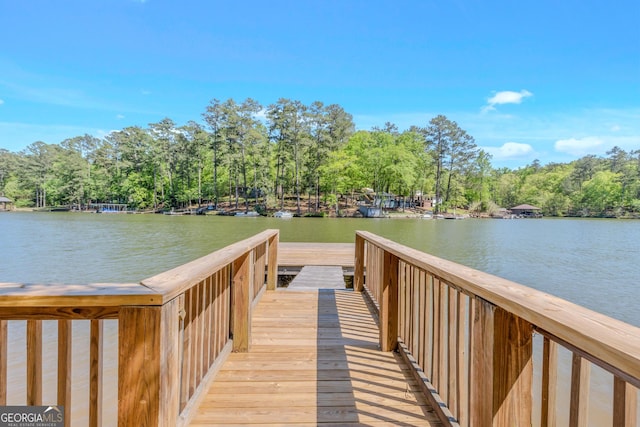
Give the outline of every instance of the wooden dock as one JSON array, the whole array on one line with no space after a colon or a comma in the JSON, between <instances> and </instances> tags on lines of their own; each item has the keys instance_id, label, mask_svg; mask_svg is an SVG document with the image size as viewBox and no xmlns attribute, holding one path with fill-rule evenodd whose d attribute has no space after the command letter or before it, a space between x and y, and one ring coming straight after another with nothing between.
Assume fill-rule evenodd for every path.
<instances>
[{"instance_id":1,"label":"wooden dock","mask_svg":"<svg viewBox=\"0 0 640 427\"><path fill-rule=\"evenodd\" d=\"M286 242L280 242L278 250L278 264L279 268L284 269L300 268L303 266L339 266L348 269L353 269L354 263L355 245L352 243L308 243Z\"/></svg>"},{"instance_id":2,"label":"wooden dock","mask_svg":"<svg viewBox=\"0 0 640 427\"><path fill-rule=\"evenodd\" d=\"M232 353L218 374L194 417L191 426L278 425L312 426L326 424L346 426L353 425L381 426L385 425L432 426L441 425L400 356L392 352L380 352L378 344L378 329L363 294L345 290L294 291L290 290L277 290L263 295L253 314L252 321L252 344L249 353Z\"/></svg>"},{"instance_id":3,"label":"wooden dock","mask_svg":"<svg viewBox=\"0 0 640 427\"><path fill-rule=\"evenodd\" d=\"M13 321L26 322L25 377L22 405L52 404L51 397L42 397L49 373L56 374L55 404L64 408L64 425L96 426L117 420L119 426L257 425L284 426L326 425L345 426L447 425L454 427L496 426L505 427L538 424L637 426L640 379L640 329L516 283L447 261L364 231L356 231L355 244L279 243L279 230L265 231L137 283L76 285L0 283L0 406L15 401L17 385L9 380ZM605 398L589 398L591 366L598 366L612 377L613 386ZM561 348L571 356L568 402L560 399ZM276 288L279 268L302 270L294 287ZM105 321L117 320L117 349L105 350ZM71 334L77 321L88 322L88 340ZM117 389L104 382L108 366L117 366ZM88 371L77 371L74 353L83 352L88 360ZM346 269L353 268L353 290L342 289ZM533 380L534 353L541 361L539 382ZM54 321L58 334L45 333L43 323ZM541 334L541 349L533 345L534 334ZM117 395L117 401L102 398ZM609 404L608 415L601 409Z\"/></svg>"}]
</instances>

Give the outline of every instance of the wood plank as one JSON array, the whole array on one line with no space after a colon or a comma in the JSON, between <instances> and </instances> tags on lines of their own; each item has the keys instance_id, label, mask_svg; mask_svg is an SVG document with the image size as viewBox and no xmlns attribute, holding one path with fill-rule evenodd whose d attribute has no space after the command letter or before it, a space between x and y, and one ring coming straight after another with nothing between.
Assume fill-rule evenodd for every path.
<instances>
[{"instance_id":1,"label":"wood plank","mask_svg":"<svg viewBox=\"0 0 640 427\"><path fill-rule=\"evenodd\" d=\"M493 372L494 324L495 306L480 299L474 299L474 310L472 326L471 367L470 379L471 377L470 426L491 426L493 422L493 383L494 377Z\"/></svg>"},{"instance_id":2,"label":"wood plank","mask_svg":"<svg viewBox=\"0 0 640 427\"><path fill-rule=\"evenodd\" d=\"M23 306L19 306L20 302L12 298L7 299L15 301L16 306L6 307L0 307L0 320L55 320L110 319L117 319L119 312L119 306L108 306L86 307L78 306L74 305L74 301L71 297L67 302L70 306L62 307L55 306L51 307L36 307L31 305Z\"/></svg>"},{"instance_id":3,"label":"wood plank","mask_svg":"<svg viewBox=\"0 0 640 427\"><path fill-rule=\"evenodd\" d=\"M470 330L471 320L469 316L470 311L467 305L468 297L457 291L457 328L456 333L458 340L457 346L458 350L456 363L458 396L458 406L452 411L458 421L461 425L468 425L469 401L469 362L468 343L470 339Z\"/></svg>"},{"instance_id":4,"label":"wood plank","mask_svg":"<svg viewBox=\"0 0 640 427\"><path fill-rule=\"evenodd\" d=\"M571 387L569 417L569 427L586 427L588 424L588 405L589 393L590 365L588 361L575 353L572 356Z\"/></svg>"},{"instance_id":5,"label":"wood plank","mask_svg":"<svg viewBox=\"0 0 640 427\"><path fill-rule=\"evenodd\" d=\"M90 367L89 380L89 427L98 427L102 425L102 407L103 385L103 347L104 329L102 320L92 320L90 323L90 350L89 363Z\"/></svg>"},{"instance_id":6,"label":"wood plank","mask_svg":"<svg viewBox=\"0 0 640 427\"><path fill-rule=\"evenodd\" d=\"M628 427L636 426L637 416L637 407L638 403L637 398L637 391L634 387L617 377L614 377L613 415L613 426Z\"/></svg>"},{"instance_id":7,"label":"wood plank","mask_svg":"<svg viewBox=\"0 0 640 427\"><path fill-rule=\"evenodd\" d=\"M120 305L156 305L161 303L161 296L141 284L129 283L124 284L110 283L70 284L8 283L0 283L0 313L6 308L17 307L116 307Z\"/></svg>"},{"instance_id":8,"label":"wood plank","mask_svg":"<svg viewBox=\"0 0 640 427\"><path fill-rule=\"evenodd\" d=\"M183 293L196 284L217 272L222 270L248 252L252 252L254 248L261 245L278 234L279 230L266 230L247 239L240 241L195 260L142 281L142 284L162 295L162 303L166 303Z\"/></svg>"},{"instance_id":9,"label":"wood plank","mask_svg":"<svg viewBox=\"0 0 640 427\"><path fill-rule=\"evenodd\" d=\"M462 290L466 294L475 295L497 306L502 307L546 332L553 335L600 360L606 369L615 366L615 373L634 385L640 388L640 328L628 324L605 315L511 281L424 253L365 231L356 231L357 236L365 238L367 247L377 245L409 263L425 270Z\"/></svg>"},{"instance_id":10,"label":"wood plank","mask_svg":"<svg viewBox=\"0 0 640 427\"><path fill-rule=\"evenodd\" d=\"M7 375L8 357L7 359L8 351L8 323L4 320L0 320L0 406L6 405L7 393Z\"/></svg>"},{"instance_id":11,"label":"wood plank","mask_svg":"<svg viewBox=\"0 0 640 427\"><path fill-rule=\"evenodd\" d=\"M314 243L286 242L280 242L278 248L277 260L279 268L298 267L312 265L329 265L353 268L355 264L355 243Z\"/></svg>"},{"instance_id":12,"label":"wood plank","mask_svg":"<svg viewBox=\"0 0 640 427\"><path fill-rule=\"evenodd\" d=\"M398 327L398 274L399 262L398 258L385 251L383 264L381 305L380 312L380 347L382 351L392 351L397 347Z\"/></svg>"},{"instance_id":13,"label":"wood plank","mask_svg":"<svg viewBox=\"0 0 640 427\"><path fill-rule=\"evenodd\" d=\"M556 427L556 412L558 361L558 344L544 336L543 341L542 392L541 403L541 427Z\"/></svg>"},{"instance_id":14,"label":"wood plank","mask_svg":"<svg viewBox=\"0 0 640 427\"><path fill-rule=\"evenodd\" d=\"M64 408L64 413L65 427L69 427L71 425L72 367L72 322L69 320L60 320L58 323L58 359L57 364L58 368L57 383L57 405Z\"/></svg>"},{"instance_id":15,"label":"wood plank","mask_svg":"<svg viewBox=\"0 0 640 427\"><path fill-rule=\"evenodd\" d=\"M364 275L365 253L365 249L364 240L361 236L356 236L355 241L355 255L354 278L354 291L358 292L362 292L364 289Z\"/></svg>"},{"instance_id":16,"label":"wood plank","mask_svg":"<svg viewBox=\"0 0 640 427\"><path fill-rule=\"evenodd\" d=\"M42 405L42 321L38 320L27 320L27 405Z\"/></svg>"},{"instance_id":17,"label":"wood plank","mask_svg":"<svg viewBox=\"0 0 640 427\"><path fill-rule=\"evenodd\" d=\"M532 398L531 394L533 377L533 348L532 344L533 336L532 325L526 321L498 307L495 313L493 363L494 378L493 383L493 426L529 425L532 418Z\"/></svg>"},{"instance_id":18,"label":"wood plank","mask_svg":"<svg viewBox=\"0 0 640 427\"><path fill-rule=\"evenodd\" d=\"M278 291L265 293L257 306L252 321L252 343L250 353L231 353L209 389L207 395L191 422L191 426L204 425L320 425L324 424L341 425L440 425L399 354L379 351L377 328L363 294L349 291L322 290L298 292ZM279 332L278 324L281 318L269 319L275 313L287 314L290 310L305 323L297 325L291 321ZM332 326L326 327L319 326L328 320ZM268 338L272 334L283 338Z\"/></svg>"},{"instance_id":19,"label":"wood plank","mask_svg":"<svg viewBox=\"0 0 640 427\"><path fill-rule=\"evenodd\" d=\"M253 257L253 252L250 251L234 261L233 266L233 302L232 306L233 310L233 352L244 352L249 351L251 343L251 308L250 293L252 278L251 270Z\"/></svg>"},{"instance_id":20,"label":"wood plank","mask_svg":"<svg viewBox=\"0 0 640 427\"><path fill-rule=\"evenodd\" d=\"M277 285L278 256L279 246L279 234L275 234L275 235L268 239L268 256L267 261L268 265L267 270L267 290L275 290Z\"/></svg>"},{"instance_id":21,"label":"wood plank","mask_svg":"<svg viewBox=\"0 0 640 427\"><path fill-rule=\"evenodd\" d=\"M119 352L118 365L118 425L155 426L175 426L177 419L179 401L178 366L178 331L180 311L179 297L160 307L123 307L118 325Z\"/></svg>"},{"instance_id":22,"label":"wood plank","mask_svg":"<svg viewBox=\"0 0 640 427\"><path fill-rule=\"evenodd\" d=\"M302 269L289 284L285 289L291 291L329 289L345 289L345 285L342 267L338 266L304 266Z\"/></svg>"},{"instance_id":23,"label":"wood plank","mask_svg":"<svg viewBox=\"0 0 640 427\"><path fill-rule=\"evenodd\" d=\"M458 347L459 341L458 337L460 332L458 328L458 301L459 293L453 287L448 287L448 339L447 352L448 356L447 365L447 406L453 410L453 412L458 413L459 403L459 397L460 391L458 387L459 383L458 372L458 358L461 351Z\"/></svg>"}]
</instances>

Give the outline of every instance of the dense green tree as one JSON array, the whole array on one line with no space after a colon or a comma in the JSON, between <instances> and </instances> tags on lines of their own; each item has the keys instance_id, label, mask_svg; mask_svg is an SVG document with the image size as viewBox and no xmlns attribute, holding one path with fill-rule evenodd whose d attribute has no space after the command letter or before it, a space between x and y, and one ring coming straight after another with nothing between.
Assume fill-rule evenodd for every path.
<instances>
[{"instance_id":1,"label":"dense green tree","mask_svg":"<svg viewBox=\"0 0 640 427\"><path fill-rule=\"evenodd\" d=\"M126 203L137 209L170 209L202 204L208 200L217 203L226 198L238 208L240 198L244 198L244 208L248 210L250 198L257 206L264 194L274 198L282 209L286 195L295 197L297 213L302 213L301 196L308 195L308 211L318 210L323 199L341 213L340 201L358 196L373 202L370 189L377 193L391 192L397 197L435 196L437 210L467 207L475 210L495 211L499 205L508 208L521 203L531 203L541 207L545 215L567 215L616 216L640 214L640 150L627 151L615 146L603 157L590 155L566 164L541 164L539 160L519 169L492 169L488 154L477 148L474 138L455 122L442 115L436 116L423 128L414 125L404 132L388 121L382 127L355 132L352 117L338 105L315 102L309 105L283 98L263 110L259 103L249 98L238 104L232 98L222 102L213 98L203 115L206 128L193 120L179 127L169 117L145 127L130 127L109 133L102 139L83 134L55 144L35 142L18 154L0 149L0 193L15 199L17 206L42 207L59 204L86 206L91 201Z\"/></svg>"},{"instance_id":2,"label":"dense green tree","mask_svg":"<svg viewBox=\"0 0 640 427\"><path fill-rule=\"evenodd\" d=\"M221 163L222 158L223 142L221 135L222 123L222 119L223 115L221 102L217 99L213 99L207 107L206 111L203 115L208 125L211 132L210 137L210 144L212 152L213 180L212 186L213 190L214 207L217 207L217 203L219 199L218 176L218 167Z\"/></svg>"},{"instance_id":3,"label":"dense green tree","mask_svg":"<svg viewBox=\"0 0 640 427\"><path fill-rule=\"evenodd\" d=\"M315 210L319 209L321 186L321 176L320 169L328 163L330 154L340 149L347 141L349 137L354 131L354 126L351 115L347 113L338 105L334 104L326 106L321 102L315 101L308 109L307 114L310 128L311 140L305 164L308 178L307 186L314 189L315 199ZM333 186L329 183L329 187Z\"/></svg>"},{"instance_id":4,"label":"dense green tree","mask_svg":"<svg viewBox=\"0 0 640 427\"><path fill-rule=\"evenodd\" d=\"M60 148L58 145L51 144L47 144L41 141L37 141L29 145L22 153L20 164L20 180L23 186L27 187L33 191L29 204L38 208L49 206L49 201L47 191L50 187L50 180L56 154Z\"/></svg>"},{"instance_id":5,"label":"dense green tree","mask_svg":"<svg viewBox=\"0 0 640 427\"><path fill-rule=\"evenodd\" d=\"M300 213L301 173L302 162L305 151L310 140L309 131L309 121L307 117L307 107L298 101L281 98L278 102L269 106L266 113L269 129L269 133L276 146L276 170L275 185L276 197L281 199L281 208L284 203L287 173L292 177L292 185L296 200L296 207L298 214Z\"/></svg>"},{"instance_id":6,"label":"dense green tree","mask_svg":"<svg viewBox=\"0 0 640 427\"><path fill-rule=\"evenodd\" d=\"M435 211L438 212L442 202L446 207L452 200L452 195L460 192L451 190L458 188L457 180L470 168L479 153L474 138L469 135L455 123L441 114L432 119L425 130L427 148L433 157L435 165L435 198L437 202ZM458 204L461 200L456 198L454 204Z\"/></svg>"},{"instance_id":7,"label":"dense green tree","mask_svg":"<svg viewBox=\"0 0 640 427\"><path fill-rule=\"evenodd\" d=\"M586 214L593 210L596 214L601 215L606 214L608 210L612 210L619 206L622 196L622 185L620 181L621 175L611 171L600 171L595 174L593 178L585 183L582 195L582 206Z\"/></svg>"}]
</instances>

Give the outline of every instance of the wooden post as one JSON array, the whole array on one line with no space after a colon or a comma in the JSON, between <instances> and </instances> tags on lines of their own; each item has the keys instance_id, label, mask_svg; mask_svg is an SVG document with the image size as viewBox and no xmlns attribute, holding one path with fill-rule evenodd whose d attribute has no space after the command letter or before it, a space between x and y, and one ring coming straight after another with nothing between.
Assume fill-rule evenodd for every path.
<instances>
[{"instance_id":1,"label":"wooden post","mask_svg":"<svg viewBox=\"0 0 640 427\"><path fill-rule=\"evenodd\" d=\"M277 261L278 257L279 233L277 233L269 239L268 244L268 261L267 280L267 290L275 290L277 286L278 267L278 263Z\"/></svg>"},{"instance_id":2,"label":"wooden post","mask_svg":"<svg viewBox=\"0 0 640 427\"><path fill-rule=\"evenodd\" d=\"M179 348L180 306L178 297L162 306L122 307L119 314L118 426L175 426L178 415L180 385Z\"/></svg>"},{"instance_id":3,"label":"wooden post","mask_svg":"<svg viewBox=\"0 0 640 427\"><path fill-rule=\"evenodd\" d=\"M380 345L381 351L391 351L395 350L397 346L398 328L398 284L399 262L398 257L384 250L383 263L382 291L380 309Z\"/></svg>"},{"instance_id":4,"label":"wooden post","mask_svg":"<svg viewBox=\"0 0 640 427\"><path fill-rule=\"evenodd\" d=\"M354 280L354 284L353 284L355 292L362 292L364 289L364 269L365 241L363 237L357 234L356 233L355 242L355 259Z\"/></svg>"},{"instance_id":5,"label":"wooden post","mask_svg":"<svg viewBox=\"0 0 640 427\"><path fill-rule=\"evenodd\" d=\"M503 426L530 425L532 412L531 386L533 373L532 354L532 326L527 322L486 301L476 298L474 317L472 326L471 377L472 383L470 425L476 426Z\"/></svg>"},{"instance_id":6,"label":"wooden post","mask_svg":"<svg viewBox=\"0 0 640 427\"><path fill-rule=\"evenodd\" d=\"M250 347L250 342L251 336L250 332L251 312L250 290L252 289L252 283L253 275L251 271L251 267L253 263L253 251L249 251L234 261L233 268L233 280L232 284L233 292L233 330L233 352L248 352Z\"/></svg>"}]
</instances>

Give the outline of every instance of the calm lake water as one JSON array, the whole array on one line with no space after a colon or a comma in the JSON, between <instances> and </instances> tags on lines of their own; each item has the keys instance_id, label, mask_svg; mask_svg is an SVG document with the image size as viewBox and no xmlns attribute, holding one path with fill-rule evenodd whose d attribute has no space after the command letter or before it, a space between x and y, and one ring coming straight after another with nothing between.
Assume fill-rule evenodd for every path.
<instances>
[{"instance_id":1,"label":"calm lake water","mask_svg":"<svg viewBox=\"0 0 640 427\"><path fill-rule=\"evenodd\" d=\"M532 220L467 220L461 221L401 219L291 219L145 215L107 215L60 213L21 213L0 213L0 282L78 283L113 282L135 282L199 257L268 228L279 228L281 241L354 242L354 230L367 230L423 251L500 276L555 295L640 327L640 313L638 309L640 266L640 222L619 220L540 219ZM74 322L73 419L80 425L87 425L88 403L88 322ZM15 322L9 331L9 404L24 404L26 397L24 386L26 379L24 322ZM108 321L105 327L105 366L104 425L115 425L114 409L117 398L117 335L114 321ZM610 425L612 377L594 369L591 380L590 426ZM559 405L565 409L568 396L570 353L560 350ZM55 402L55 370L45 370L43 398L47 402ZM45 349L47 355L55 355L55 322L45 322ZM534 364L539 367L540 341L538 336ZM559 417L559 425L567 425L566 414ZM537 410L533 425L540 425ZM535 383L541 382L537 369Z\"/></svg>"},{"instance_id":2,"label":"calm lake water","mask_svg":"<svg viewBox=\"0 0 640 427\"><path fill-rule=\"evenodd\" d=\"M191 260L268 228L280 228L282 241L354 242L354 230L367 230L426 252L500 276L555 295L630 323L640 326L640 311L637 307L640 296L640 222L619 220L544 219L530 220L473 220L453 221L410 219L335 219L295 218L291 220L206 216L126 215L55 213L1 213L0 218L2 241L0 248L0 282L80 283L99 282L135 282Z\"/></svg>"}]
</instances>

